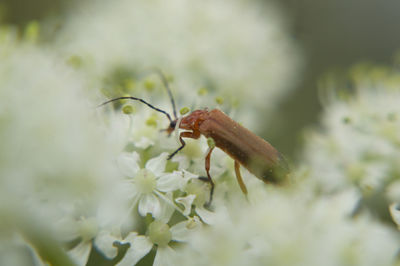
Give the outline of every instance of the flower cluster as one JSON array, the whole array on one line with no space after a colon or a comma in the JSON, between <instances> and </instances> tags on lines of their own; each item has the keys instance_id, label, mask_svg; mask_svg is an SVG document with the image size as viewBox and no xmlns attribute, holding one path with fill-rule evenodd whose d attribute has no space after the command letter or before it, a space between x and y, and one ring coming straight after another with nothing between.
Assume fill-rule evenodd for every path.
<instances>
[{"instance_id":1,"label":"flower cluster","mask_svg":"<svg viewBox=\"0 0 400 266\"><path fill-rule=\"evenodd\" d=\"M137 84L130 79L135 76L146 76L152 68L157 67L170 75L174 75L174 91L178 101L192 108L220 106L230 113L238 107L253 106L252 111L248 108L240 108L240 112L235 112L236 118L245 119L249 124L253 122L251 114L262 109L264 116L271 113L279 99L286 94L299 74L300 53L286 32L284 19L278 8L271 3L261 3L238 0L214 0L198 1L172 0L167 2L160 0L153 1L139 0L133 2L128 0L110 1L86 1L71 10L71 19L67 20L58 39L58 47L61 53L92 79L98 80L110 98L127 94L138 96ZM154 104L167 106L166 97L146 95Z\"/></svg>"},{"instance_id":2,"label":"flower cluster","mask_svg":"<svg viewBox=\"0 0 400 266\"><path fill-rule=\"evenodd\" d=\"M1 104L0 111L1 139L6 140L1 143L0 214L2 218L0 224L1 241L0 245L1 265L29 264L31 257L24 254L34 251L36 261L47 261L57 265L85 265L91 253L97 251L106 258L115 259L121 265L133 265L157 246L155 264L164 265L174 253L170 244L187 240L188 232L198 230L210 212L203 207L208 200L210 191L208 183L197 180L198 176L177 167L180 163L188 168L194 164L188 157L181 158L167 166L167 153L155 154L159 151L150 149L161 134L155 124L141 120L134 129L132 122L137 118L145 117L143 112L107 115L107 109L97 109L94 104L89 104L85 80L76 71L50 51L44 51L32 41L20 41L12 29L4 29L0 45L0 88ZM130 246L123 257L116 258L120 251L116 244ZM140 152L128 151L130 143ZM68 246L68 257L64 252L64 243ZM139 135L143 136L142 141L134 139ZM140 132L142 127L148 127L146 132ZM153 115L153 122L160 119ZM173 138L165 141L174 142Z\"/></svg>"},{"instance_id":3,"label":"flower cluster","mask_svg":"<svg viewBox=\"0 0 400 266\"><path fill-rule=\"evenodd\" d=\"M393 265L399 243L394 230L389 230L383 225L376 222L372 222L368 216L361 216L356 219L351 218L352 209L349 205L356 195L354 192L348 191L331 196L314 198L311 188L297 186L280 190L272 188L259 187L249 191L250 198L248 203L236 197L231 198L229 202L225 202L225 208L218 210L210 226L194 233L189 245L184 246L179 252L180 256L174 260L175 264L192 265L362 265Z\"/></svg>"},{"instance_id":4,"label":"flower cluster","mask_svg":"<svg viewBox=\"0 0 400 266\"><path fill-rule=\"evenodd\" d=\"M34 44L34 32L30 26L24 41L19 40L17 32L12 28L1 27L0 42L0 136L1 140L0 157L0 232L6 239L3 243L6 251L9 245L19 246L21 252L0 254L5 261L0 262L3 265L17 265L12 263L5 263L8 257L13 262L14 255L23 258L28 249L26 241L32 244L37 250L39 255L44 259L60 265L68 265L69 258L62 255L63 251L57 241L67 234L70 239L69 228L58 225L66 217L75 220L94 215L97 210L97 205L118 172L111 162L116 153L111 143L104 139L96 117L95 109L87 101L87 97L83 89L83 83L79 76L53 53Z\"/></svg>"},{"instance_id":5,"label":"flower cluster","mask_svg":"<svg viewBox=\"0 0 400 266\"><path fill-rule=\"evenodd\" d=\"M362 65L357 65L350 72L351 87L354 91L352 96L350 89L339 89L334 82L325 86L323 126L322 130L309 132L306 136L307 142L305 152L306 163L309 164L311 174L317 182L319 189L325 192L331 193L353 187L357 189L359 196L353 204L359 208L366 207L384 219L388 219L388 210L386 206L394 202L400 202L400 171L399 164L400 152L399 148L400 140L400 124L398 106L400 99L399 81L400 75L397 70L385 67Z\"/></svg>"}]
</instances>

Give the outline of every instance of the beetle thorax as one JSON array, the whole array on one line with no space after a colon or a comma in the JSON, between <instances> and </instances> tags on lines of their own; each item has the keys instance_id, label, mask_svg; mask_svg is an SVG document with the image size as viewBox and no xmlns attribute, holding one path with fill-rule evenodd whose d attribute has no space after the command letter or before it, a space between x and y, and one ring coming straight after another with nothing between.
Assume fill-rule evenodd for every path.
<instances>
[{"instance_id":1,"label":"beetle thorax","mask_svg":"<svg viewBox=\"0 0 400 266\"><path fill-rule=\"evenodd\" d=\"M183 129L192 130L197 130L202 122L207 119L208 115L208 110L197 110L195 111L194 111L190 114L182 119L180 123L179 128Z\"/></svg>"}]
</instances>

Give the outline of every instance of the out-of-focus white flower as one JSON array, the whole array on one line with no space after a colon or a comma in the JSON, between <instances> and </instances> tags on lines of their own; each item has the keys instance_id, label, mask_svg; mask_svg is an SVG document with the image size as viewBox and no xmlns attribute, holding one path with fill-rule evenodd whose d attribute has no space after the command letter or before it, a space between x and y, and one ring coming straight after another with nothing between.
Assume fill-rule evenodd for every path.
<instances>
[{"instance_id":1,"label":"out-of-focus white flower","mask_svg":"<svg viewBox=\"0 0 400 266\"><path fill-rule=\"evenodd\" d=\"M63 239L55 238L58 234L57 221L64 217L77 214L83 216L94 214L97 208L97 202L101 199L117 173L112 164L116 151L103 137L95 115L94 105L89 102L80 76L48 50L39 48L31 43L20 42L11 37L0 40L0 133L0 217L7 217L7 221L0 225L0 231L9 230L22 235L34 246L41 241L48 243L53 240L54 250L62 251L58 241ZM34 238L31 234L43 235L43 238ZM51 252L43 247L39 252ZM41 258L48 259L47 254L41 254Z\"/></svg>"},{"instance_id":2,"label":"out-of-focus white flower","mask_svg":"<svg viewBox=\"0 0 400 266\"><path fill-rule=\"evenodd\" d=\"M76 231L68 235L71 239L78 238L82 241L78 244L72 249L68 252L75 261L76 261L78 265L85 265L87 262L92 246L92 241L96 236L98 232L99 228L98 229L97 221L93 218L86 219L82 218L78 221L76 221L75 226Z\"/></svg>"},{"instance_id":3,"label":"out-of-focus white flower","mask_svg":"<svg viewBox=\"0 0 400 266\"><path fill-rule=\"evenodd\" d=\"M304 197L312 190L277 190L272 188L267 191L263 186L249 191L250 203L244 201L239 197L232 197L225 204L226 209L216 211L212 225L195 232L188 244L177 250L179 257L175 258L174 264L191 265L372 265L392 265L397 252L398 238L393 231L377 223L373 222L367 217L350 218L351 212L348 202L354 200L355 195L353 191L347 192L334 196L316 199L312 197Z\"/></svg>"},{"instance_id":4,"label":"out-of-focus white flower","mask_svg":"<svg viewBox=\"0 0 400 266\"><path fill-rule=\"evenodd\" d=\"M117 136L119 136L122 148L128 144L132 144L139 149L145 149L154 146L160 146L160 144L165 144L161 147L170 147L173 140L166 140L166 134L160 131L162 126L167 125L165 117L160 117L155 111L150 109L146 105L135 107L135 103L128 102L122 109L126 107L135 108L134 112L126 114L123 114L119 112L115 112L109 115L110 124L107 127L110 133L117 132ZM107 107L101 107L105 109Z\"/></svg>"},{"instance_id":5,"label":"out-of-focus white flower","mask_svg":"<svg viewBox=\"0 0 400 266\"><path fill-rule=\"evenodd\" d=\"M234 105L251 106L253 108L244 108L235 114L248 123L252 124L252 117L248 113L261 109L265 110L264 119L276 105L278 99L284 95L292 85L299 72L299 53L286 30L286 24L278 8L271 2L260 3L237 0L229 1L225 0L187 1L182 0L162 1L150 1L142 0L136 1L121 0L112 2L104 1L88 1L81 3L71 10L69 18L62 29L55 47L68 57L77 57L81 63L80 68L90 77L100 77L106 81L120 79L112 90L118 90L126 86L126 80L136 74L145 72L152 67L157 67L175 76L173 89L179 102L195 108L219 105L229 111ZM155 104L170 108L165 97L156 97L152 99ZM124 91L137 95L138 91L129 89ZM197 91L205 86L209 90L200 90L197 96ZM135 87L128 81L128 87ZM206 91L210 94L204 97Z\"/></svg>"},{"instance_id":6,"label":"out-of-focus white flower","mask_svg":"<svg viewBox=\"0 0 400 266\"><path fill-rule=\"evenodd\" d=\"M35 265L42 266L46 265L40 261L40 259L30 245L25 242L20 236L13 236L2 233L0 240L0 265L32 265L33 262Z\"/></svg>"},{"instance_id":7,"label":"out-of-focus white flower","mask_svg":"<svg viewBox=\"0 0 400 266\"><path fill-rule=\"evenodd\" d=\"M317 182L320 189L325 192L333 192L342 190L352 186L356 187L364 198L375 197L373 201L382 200L392 201L400 198L399 190L395 185L400 176L400 151L399 147L400 141L400 115L398 105L400 100L399 79L400 74L394 69L371 66L367 67L362 65L351 70L355 92L351 95L337 88L338 94L333 97L335 91L328 87L325 91L332 94L323 98L325 110L323 118L323 130L309 132L306 136L305 162L309 165L312 178Z\"/></svg>"},{"instance_id":8,"label":"out-of-focus white flower","mask_svg":"<svg viewBox=\"0 0 400 266\"><path fill-rule=\"evenodd\" d=\"M394 222L395 222L398 228L400 228L400 211L399 204L397 203L392 203L389 208L390 209L390 213Z\"/></svg>"},{"instance_id":9,"label":"out-of-focus white flower","mask_svg":"<svg viewBox=\"0 0 400 266\"><path fill-rule=\"evenodd\" d=\"M113 172L110 160L115 152L102 138L93 113L93 106L87 103L80 79L68 68L56 60L54 56L29 45L19 45L15 43L10 45L0 43L2 51L0 56L2 63L0 67L0 103L1 131L0 136L2 140L1 149L1 194L11 196L8 200L15 199L25 199L30 206L41 201L48 207L53 204L53 211L57 212L63 210L58 204L77 202L88 199L88 196L100 196L109 183Z\"/></svg>"},{"instance_id":10,"label":"out-of-focus white flower","mask_svg":"<svg viewBox=\"0 0 400 266\"><path fill-rule=\"evenodd\" d=\"M78 265L86 265L92 248L94 248L108 259L112 259L117 255L118 249L113 244L119 235L120 237L120 232L118 228L119 224L115 224L115 227L108 230L101 228L101 222L98 217L92 217L88 218L82 217L78 219L73 219L68 216L61 220L57 223L57 233L62 241L66 242L75 243L75 244L68 252L68 253Z\"/></svg>"},{"instance_id":11,"label":"out-of-focus white flower","mask_svg":"<svg viewBox=\"0 0 400 266\"><path fill-rule=\"evenodd\" d=\"M129 243L130 247L122 260L117 265L121 266L130 265L134 265L150 251L154 245L157 247L157 251L153 265L158 266L162 266L177 265L173 263L178 255L169 245L172 242L182 242L187 241L190 231L194 231L200 229L200 221L195 219L189 219L189 220L178 223L171 227L167 224L158 220L153 221L148 227L147 236L139 236L135 234L131 234L123 241L120 243Z\"/></svg>"}]
</instances>

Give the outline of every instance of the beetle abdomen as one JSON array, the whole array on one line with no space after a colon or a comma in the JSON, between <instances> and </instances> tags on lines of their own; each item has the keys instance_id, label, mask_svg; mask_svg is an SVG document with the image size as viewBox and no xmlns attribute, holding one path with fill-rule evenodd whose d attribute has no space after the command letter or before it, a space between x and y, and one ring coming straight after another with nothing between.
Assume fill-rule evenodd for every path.
<instances>
[{"instance_id":1,"label":"beetle abdomen","mask_svg":"<svg viewBox=\"0 0 400 266\"><path fill-rule=\"evenodd\" d=\"M268 183L277 183L282 181L286 176L288 172L288 168L286 162L280 153L271 145L266 141L242 126L233 120L224 113L218 109L214 109L209 112L209 117L201 124L199 129L201 133L207 137L213 138L217 147L221 149L242 165L258 178Z\"/></svg>"}]
</instances>

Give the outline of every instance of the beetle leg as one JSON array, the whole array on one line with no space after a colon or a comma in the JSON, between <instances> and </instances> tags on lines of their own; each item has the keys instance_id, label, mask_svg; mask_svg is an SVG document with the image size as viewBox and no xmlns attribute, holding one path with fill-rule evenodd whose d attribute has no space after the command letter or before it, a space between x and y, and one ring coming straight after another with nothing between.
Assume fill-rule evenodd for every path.
<instances>
[{"instance_id":1,"label":"beetle leg","mask_svg":"<svg viewBox=\"0 0 400 266\"><path fill-rule=\"evenodd\" d=\"M200 133L199 131L195 131L191 132L187 131L185 132L181 132L179 136L179 141L181 142L181 146L176 150L168 156L167 160L169 160L174 156L182 149L184 148L186 144L183 138L190 138L197 139L200 137Z\"/></svg>"},{"instance_id":2,"label":"beetle leg","mask_svg":"<svg viewBox=\"0 0 400 266\"><path fill-rule=\"evenodd\" d=\"M205 205L209 205L208 206L211 204L213 197L214 188L215 186L213 181L211 177L209 172L210 168L210 162L211 154L214 148L213 146L213 148L209 148L209 149L206 156L205 161L205 167L207 175L208 180L206 181L210 182L211 186L209 202Z\"/></svg>"},{"instance_id":3,"label":"beetle leg","mask_svg":"<svg viewBox=\"0 0 400 266\"><path fill-rule=\"evenodd\" d=\"M240 171L240 166L239 162L235 160L234 162L234 166L237 179L237 180L242 191L246 196L248 194L247 189L245 183L243 181Z\"/></svg>"}]
</instances>

